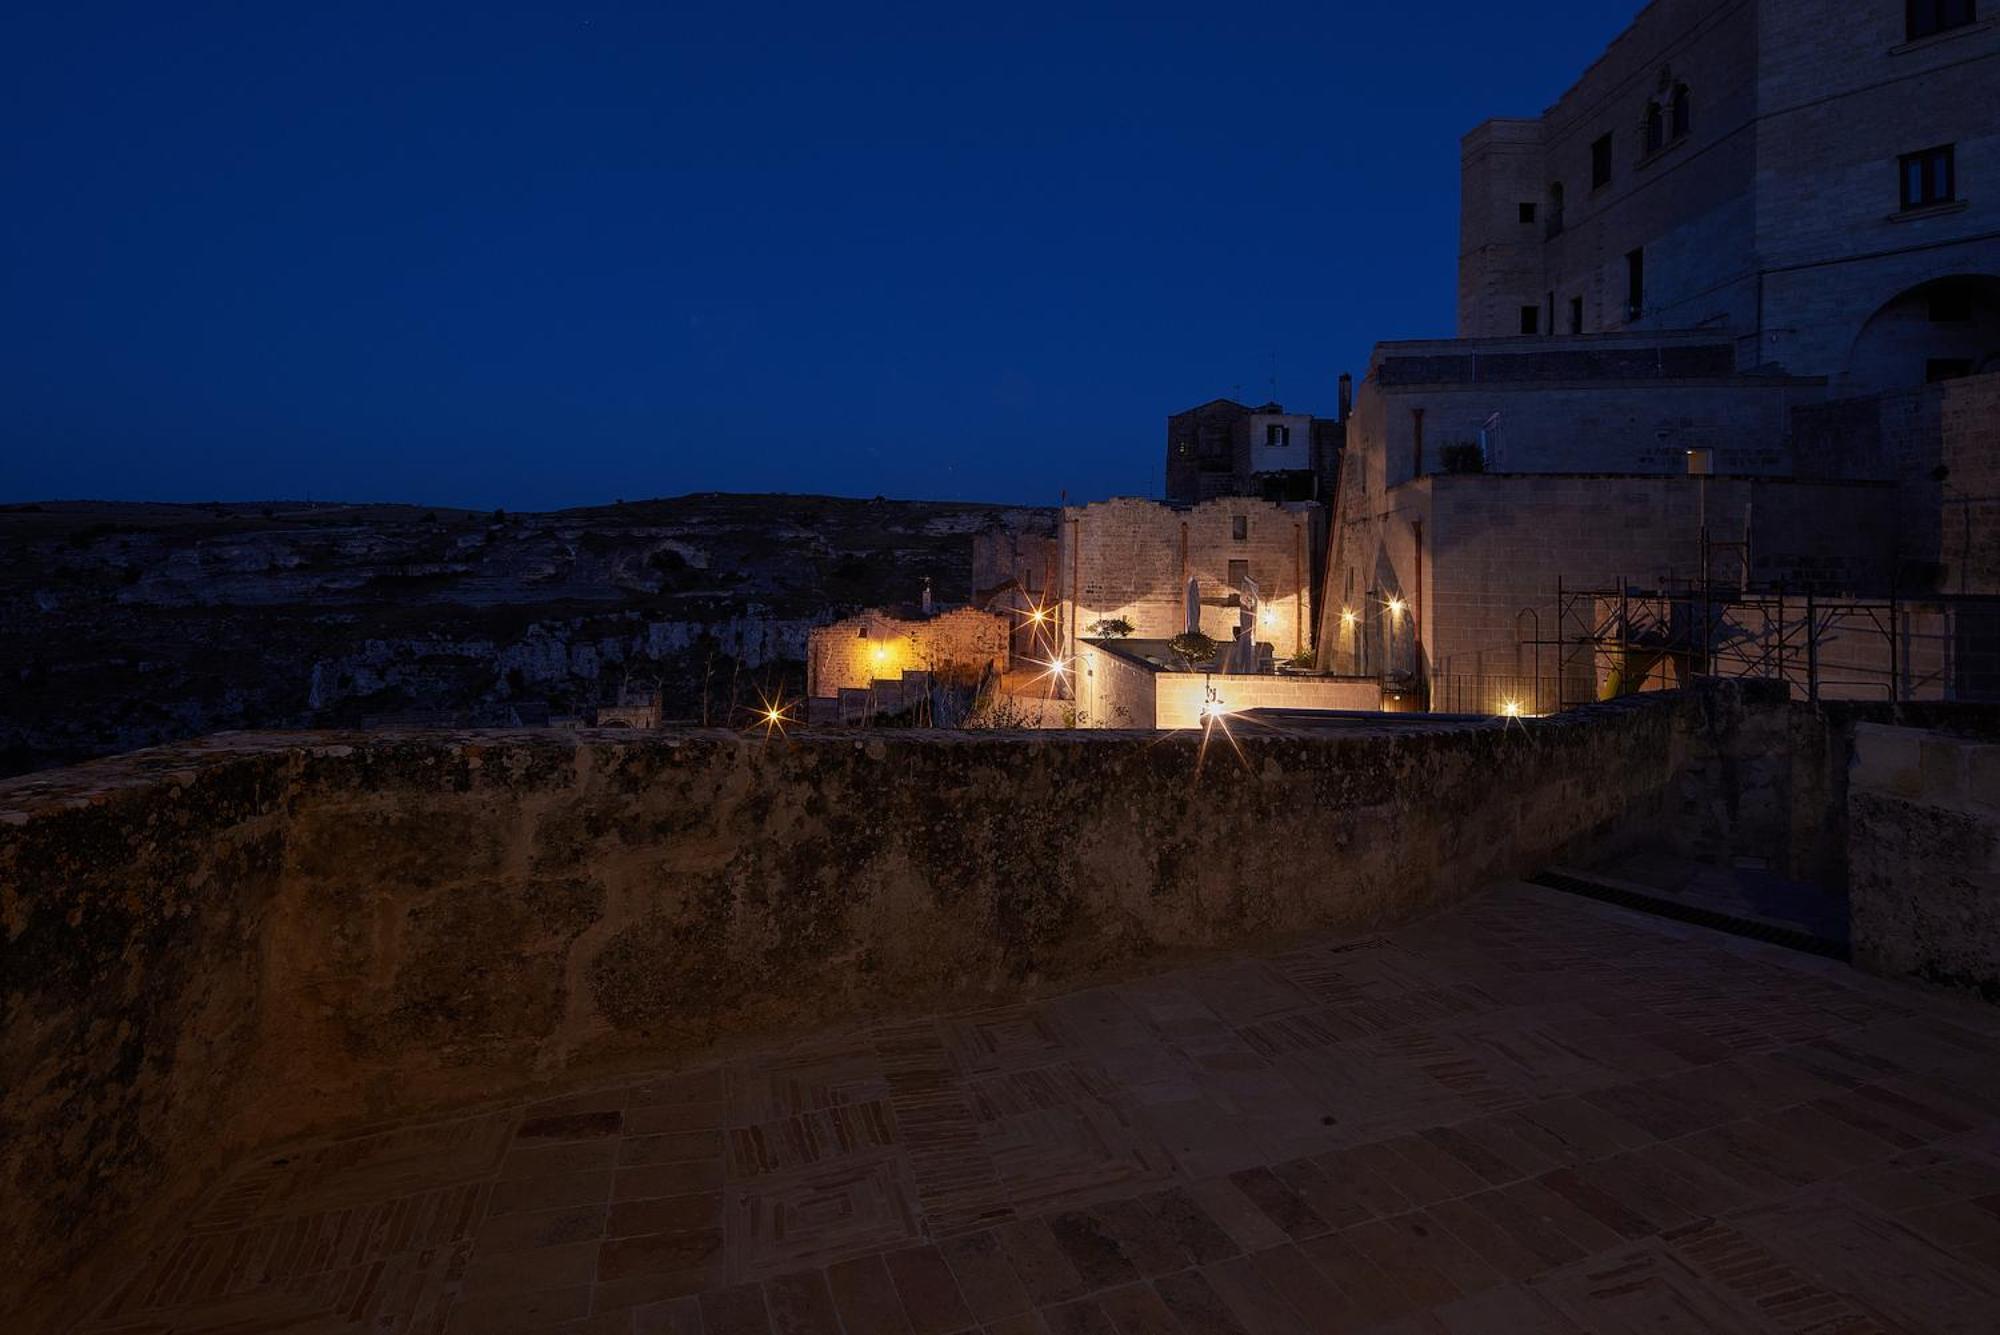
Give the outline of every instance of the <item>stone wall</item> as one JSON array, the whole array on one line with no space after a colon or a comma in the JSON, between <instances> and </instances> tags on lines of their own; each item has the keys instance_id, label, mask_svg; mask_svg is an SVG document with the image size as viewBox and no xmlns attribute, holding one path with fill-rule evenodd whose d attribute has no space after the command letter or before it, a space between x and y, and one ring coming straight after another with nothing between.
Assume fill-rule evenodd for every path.
<instances>
[{"instance_id":1,"label":"stone wall","mask_svg":"<svg viewBox=\"0 0 2000 1335\"><path fill-rule=\"evenodd\" d=\"M1855 963L1872 970L1974 991L1989 1001L2000 1002L2000 733L1982 738L1863 722L1853 732L1854 763L1847 790L1847 857Z\"/></svg>"},{"instance_id":2,"label":"stone wall","mask_svg":"<svg viewBox=\"0 0 2000 1335\"><path fill-rule=\"evenodd\" d=\"M903 672L929 672L940 677L963 677L975 680L986 670L1004 674L1010 667L1015 618L1006 612L959 608L928 617L904 617L872 610L810 631L807 648L807 694L814 697L834 697L842 688L865 689L876 679L898 680Z\"/></svg>"},{"instance_id":3,"label":"stone wall","mask_svg":"<svg viewBox=\"0 0 2000 1335\"><path fill-rule=\"evenodd\" d=\"M1095 621L1122 617L1131 623L1136 638L1169 639L1185 630L1185 589L1188 578L1199 580L1203 631L1220 642L1230 641L1240 620L1230 562L1241 561L1259 587L1269 619L1260 618L1254 634L1283 658L1311 645L1312 521L1317 506L1232 497L1183 508L1123 497L1063 511L1061 574L1066 623L1074 637L1088 636Z\"/></svg>"},{"instance_id":4,"label":"stone wall","mask_svg":"<svg viewBox=\"0 0 2000 1335\"><path fill-rule=\"evenodd\" d=\"M1752 579L1803 590L1881 593L1893 561L1896 513L1890 484L1738 478L1481 475L1435 475L1392 489L1381 505L1345 504L1330 558L1327 621L1321 625L1321 668L1338 672L1531 675L1536 666L1521 641L1555 636L1558 580L1570 589L1614 587L1620 579L1651 588L1668 576L1691 577L1700 567L1700 524L1705 511L1715 542L1739 541L1748 516L1752 535ZM1556 670L1547 648L1538 667L1545 676ZM1716 573L1725 580L1735 571L1718 555ZM1389 598L1401 598L1405 611L1391 613ZM1351 624L1337 619L1347 609L1357 613Z\"/></svg>"},{"instance_id":5,"label":"stone wall","mask_svg":"<svg viewBox=\"0 0 2000 1335\"><path fill-rule=\"evenodd\" d=\"M1380 680L1313 676L1251 675L1226 675L1209 678L1193 673L1163 673L1157 678L1155 726L1164 729L1200 727L1201 711L1212 688L1217 706L1231 714L1256 709L1295 709L1368 711L1381 709L1382 691Z\"/></svg>"},{"instance_id":6,"label":"stone wall","mask_svg":"<svg viewBox=\"0 0 2000 1335\"><path fill-rule=\"evenodd\" d=\"M8 1330L32 1330L64 1301L123 1272L123 1259L237 1154L310 1131L523 1091L598 1071L658 1066L718 1044L851 1014L1070 983L1133 962L1314 927L1387 923L1540 864L1630 817L1655 822L1682 750L1679 698L1659 697L1532 725L1420 726L1320 739L1264 733L1239 737L1243 756L1211 754L1196 788L1196 739L1113 734L809 736L771 745L730 734L239 735L0 784L0 920L6 930L0 1079L0 1305Z\"/></svg>"}]
</instances>

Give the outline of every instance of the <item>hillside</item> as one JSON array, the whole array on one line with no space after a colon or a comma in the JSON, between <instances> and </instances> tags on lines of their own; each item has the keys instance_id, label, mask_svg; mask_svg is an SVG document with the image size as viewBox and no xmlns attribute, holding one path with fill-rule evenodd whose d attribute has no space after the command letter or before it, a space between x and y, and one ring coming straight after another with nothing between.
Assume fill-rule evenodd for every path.
<instances>
[{"instance_id":1,"label":"hillside","mask_svg":"<svg viewBox=\"0 0 2000 1335\"><path fill-rule=\"evenodd\" d=\"M0 774L211 732L243 727L342 726L407 717L477 724L576 712L614 697L621 683L661 685L668 716L721 723L760 689L798 688L806 628L865 605L916 599L926 576L940 602L970 595L972 534L988 524L1052 529L1053 512L992 505L773 495L703 494L548 513L473 512L405 506L296 503L189 505L59 502L0 507Z\"/></svg>"}]
</instances>

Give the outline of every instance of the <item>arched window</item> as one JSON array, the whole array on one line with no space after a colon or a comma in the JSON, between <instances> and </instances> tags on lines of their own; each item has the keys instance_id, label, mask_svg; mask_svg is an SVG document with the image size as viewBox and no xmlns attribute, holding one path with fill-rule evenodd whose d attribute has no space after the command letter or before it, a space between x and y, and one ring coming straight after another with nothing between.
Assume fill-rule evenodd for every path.
<instances>
[{"instance_id":1,"label":"arched window","mask_svg":"<svg viewBox=\"0 0 2000 1335\"><path fill-rule=\"evenodd\" d=\"M1691 102L1689 88L1684 84L1677 84L1673 89L1671 103L1671 135L1674 140L1678 140L1688 135L1691 129Z\"/></svg>"},{"instance_id":2,"label":"arched window","mask_svg":"<svg viewBox=\"0 0 2000 1335\"><path fill-rule=\"evenodd\" d=\"M1665 114L1660 104L1656 101L1647 104L1644 127L1644 151L1649 154L1660 150L1665 144Z\"/></svg>"},{"instance_id":3,"label":"arched window","mask_svg":"<svg viewBox=\"0 0 2000 1335\"><path fill-rule=\"evenodd\" d=\"M1550 239L1562 233L1564 223L1564 188L1560 182L1554 182L1549 185L1546 225L1546 234Z\"/></svg>"}]
</instances>

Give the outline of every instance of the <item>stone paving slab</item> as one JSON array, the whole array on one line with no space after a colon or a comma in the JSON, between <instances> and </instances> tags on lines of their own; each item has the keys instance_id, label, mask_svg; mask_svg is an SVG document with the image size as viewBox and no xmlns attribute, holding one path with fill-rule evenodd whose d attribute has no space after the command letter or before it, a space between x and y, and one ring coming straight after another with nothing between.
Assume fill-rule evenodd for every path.
<instances>
[{"instance_id":1,"label":"stone paving slab","mask_svg":"<svg viewBox=\"0 0 2000 1335\"><path fill-rule=\"evenodd\" d=\"M1525 886L1501 886L1438 918L1361 939L1319 938L1277 955L1229 960L1025 1004L826 1033L723 1063L477 1114L382 1128L245 1163L78 1328L86 1332L674 1335L1291 1335L1303 1332L1991 1332L2000 1328L2000 1012L1861 975L1843 966Z\"/></svg>"}]
</instances>

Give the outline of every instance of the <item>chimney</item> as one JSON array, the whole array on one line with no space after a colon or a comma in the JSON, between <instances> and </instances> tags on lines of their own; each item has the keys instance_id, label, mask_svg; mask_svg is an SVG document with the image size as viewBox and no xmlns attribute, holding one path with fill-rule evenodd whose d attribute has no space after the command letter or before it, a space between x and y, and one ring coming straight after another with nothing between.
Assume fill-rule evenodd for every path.
<instances>
[{"instance_id":1,"label":"chimney","mask_svg":"<svg viewBox=\"0 0 2000 1335\"><path fill-rule=\"evenodd\" d=\"M1351 373L1341 373L1338 382L1338 420L1345 422L1351 413L1353 385Z\"/></svg>"}]
</instances>

